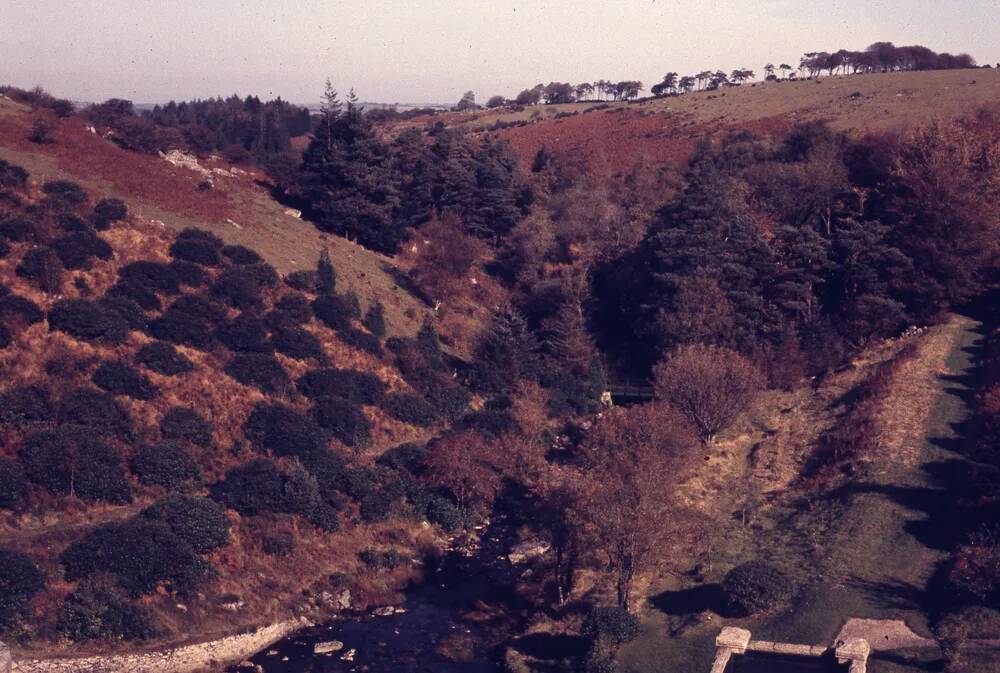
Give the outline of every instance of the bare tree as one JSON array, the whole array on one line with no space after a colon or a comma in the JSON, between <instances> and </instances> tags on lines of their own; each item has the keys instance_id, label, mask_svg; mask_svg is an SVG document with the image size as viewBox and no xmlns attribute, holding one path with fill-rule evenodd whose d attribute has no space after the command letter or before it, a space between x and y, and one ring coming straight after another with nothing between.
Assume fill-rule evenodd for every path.
<instances>
[{"instance_id":1,"label":"bare tree","mask_svg":"<svg viewBox=\"0 0 1000 673\"><path fill-rule=\"evenodd\" d=\"M655 368L655 393L658 398L672 404L694 424L703 440L710 443L718 433L730 426L737 417L748 408L755 396L764 387L764 379L759 369L739 353L723 347L699 344L680 347Z\"/></svg>"}]
</instances>

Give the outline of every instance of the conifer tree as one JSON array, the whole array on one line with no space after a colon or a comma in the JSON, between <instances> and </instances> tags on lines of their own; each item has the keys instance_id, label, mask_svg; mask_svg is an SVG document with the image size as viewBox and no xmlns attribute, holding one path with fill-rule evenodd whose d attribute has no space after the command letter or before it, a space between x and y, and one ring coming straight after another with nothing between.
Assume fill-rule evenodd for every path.
<instances>
[{"instance_id":1,"label":"conifer tree","mask_svg":"<svg viewBox=\"0 0 1000 673\"><path fill-rule=\"evenodd\" d=\"M322 295L331 295L335 294L336 286L336 272L331 261L328 250L325 247L321 252L317 267L317 285L318 293Z\"/></svg>"}]
</instances>

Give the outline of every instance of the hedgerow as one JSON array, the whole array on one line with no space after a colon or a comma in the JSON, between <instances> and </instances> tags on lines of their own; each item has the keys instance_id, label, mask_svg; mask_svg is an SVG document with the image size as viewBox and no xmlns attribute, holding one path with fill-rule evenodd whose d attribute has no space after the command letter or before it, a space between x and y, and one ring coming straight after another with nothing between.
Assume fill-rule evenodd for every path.
<instances>
[{"instance_id":1,"label":"hedgerow","mask_svg":"<svg viewBox=\"0 0 1000 673\"><path fill-rule=\"evenodd\" d=\"M153 341L142 346L136 354L136 362L143 365L156 372L168 376L173 376L191 371L194 367L193 363L185 356L177 351L173 344L160 341Z\"/></svg>"},{"instance_id":2,"label":"hedgerow","mask_svg":"<svg viewBox=\"0 0 1000 673\"><path fill-rule=\"evenodd\" d=\"M5 631L16 625L19 620L29 614L31 601L44 587L44 576L32 559L24 553L12 549L0 548L0 631Z\"/></svg>"},{"instance_id":3,"label":"hedgerow","mask_svg":"<svg viewBox=\"0 0 1000 673\"><path fill-rule=\"evenodd\" d=\"M167 523L175 534L189 543L197 553L207 553L227 544L229 539L230 523L223 508L214 501L207 498L178 494L172 494L159 499L152 505L141 512L141 516Z\"/></svg>"},{"instance_id":4,"label":"hedgerow","mask_svg":"<svg viewBox=\"0 0 1000 673\"><path fill-rule=\"evenodd\" d=\"M210 446L212 442L212 425L198 413L192 409L181 407L173 407L167 411L162 420L160 426L161 436L166 439L191 442L196 445L204 447Z\"/></svg>"},{"instance_id":5,"label":"hedgerow","mask_svg":"<svg viewBox=\"0 0 1000 673\"><path fill-rule=\"evenodd\" d=\"M0 458L0 508L13 509L19 507L27 495L27 478L21 465L16 461Z\"/></svg>"},{"instance_id":6,"label":"hedgerow","mask_svg":"<svg viewBox=\"0 0 1000 673\"><path fill-rule=\"evenodd\" d=\"M291 383L287 373L275 357L269 354L245 353L237 353L226 365L225 372L230 376L242 384L255 387L266 393L274 393L281 390Z\"/></svg>"},{"instance_id":7,"label":"hedgerow","mask_svg":"<svg viewBox=\"0 0 1000 673\"><path fill-rule=\"evenodd\" d=\"M162 584L182 595L191 595L207 577L210 566L200 558L187 542L174 533L165 522L139 517L123 523L103 524L81 539L71 544L59 557L66 581L77 581L99 573L110 573L116 575L123 588L133 597L151 592Z\"/></svg>"},{"instance_id":8,"label":"hedgerow","mask_svg":"<svg viewBox=\"0 0 1000 673\"><path fill-rule=\"evenodd\" d=\"M83 340L115 344L121 343L127 334L128 326L124 319L116 312L97 302L84 299L66 299L55 302L48 315L49 328L61 331Z\"/></svg>"},{"instance_id":9,"label":"hedgerow","mask_svg":"<svg viewBox=\"0 0 1000 673\"><path fill-rule=\"evenodd\" d=\"M143 484L161 486L170 489L189 483L196 483L202 478L200 469L184 447L171 441L166 441L153 445L143 446L136 450L131 463L132 470Z\"/></svg>"},{"instance_id":10,"label":"hedgerow","mask_svg":"<svg viewBox=\"0 0 1000 673\"><path fill-rule=\"evenodd\" d=\"M97 368L92 378L95 385L113 394L126 396L141 400L150 400L158 396L158 390L152 382L138 370L122 362L105 361Z\"/></svg>"},{"instance_id":11,"label":"hedgerow","mask_svg":"<svg viewBox=\"0 0 1000 673\"><path fill-rule=\"evenodd\" d=\"M314 408L314 416L318 424L347 446L355 448L363 448L371 442L371 424L358 405L346 399L326 397L316 401Z\"/></svg>"},{"instance_id":12,"label":"hedgerow","mask_svg":"<svg viewBox=\"0 0 1000 673\"><path fill-rule=\"evenodd\" d=\"M248 418L244 426L244 433L254 446L261 450L269 450L276 455L302 455L321 450L327 445L327 439L324 432L314 420L285 405L277 403L258 403Z\"/></svg>"},{"instance_id":13,"label":"hedgerow","mask_svg":"<svg viewBox=\"0 0 1000 673\"><path fill-rule=\"evenodd\" d=\"M307 372L296 383L302 393L310 398L339 397L361 404L376 405L381 404L385 394L385 384L373 373L354 370L331 368L323 368Z\"/></svg>"}]
</instances>

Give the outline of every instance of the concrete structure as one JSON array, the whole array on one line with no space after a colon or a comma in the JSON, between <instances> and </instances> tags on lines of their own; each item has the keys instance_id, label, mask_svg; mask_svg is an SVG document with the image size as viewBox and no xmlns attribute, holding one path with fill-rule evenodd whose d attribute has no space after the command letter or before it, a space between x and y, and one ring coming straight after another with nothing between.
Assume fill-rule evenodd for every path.
<instances>
[{"instance_id":1,"label":"concrete structure","mask_svg":"<svg viewBox=\"0 0 1000 673\"><path fill-rule=\"evenodd\" d=\"M833 657L840 666L847 666L847 673L866 673L870 647L867 641L861 638L850 638L837 643L834 648L821 645L809 645L753 640L750 630L734 627L724 627L716 639L717 652L710 673L726 673L734 656L741 657L750 653L756 653L770 657L811 658Z\"/></svg>"}]
</instances>

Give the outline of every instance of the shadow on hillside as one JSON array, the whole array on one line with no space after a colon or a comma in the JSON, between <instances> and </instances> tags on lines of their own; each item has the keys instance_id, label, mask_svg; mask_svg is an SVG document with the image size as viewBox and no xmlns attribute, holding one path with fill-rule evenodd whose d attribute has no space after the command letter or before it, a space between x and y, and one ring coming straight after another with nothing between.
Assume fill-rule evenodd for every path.
<instances>
[{"instance_id":1,"label":"shadow on hillside","mask_svg":"<svg viewBox=\"0 0 1000 673\"><path fill-rule=\"evenodd\" d=\"M667 615L682 616L695 614L707 610L723 615L727 610L727 604L725 595L721 585L717 583L713 584L705 584L685 589L673 591L666 591L649 598L650 604Z\"/></svg>"},{"instance_id":2,"label":"shadow on hillside","mask_svg":"<svg viewBox=\"0 0 1000 673\"><path fill-rule=\"evenodd\" d=\"M586 654L589 644L589 639L583 636L560 634L535 633L512 640L509 647L520 653L533 658L547 660L559 660L572 657L579 657Z\"/></svg>"}]
</instances>

